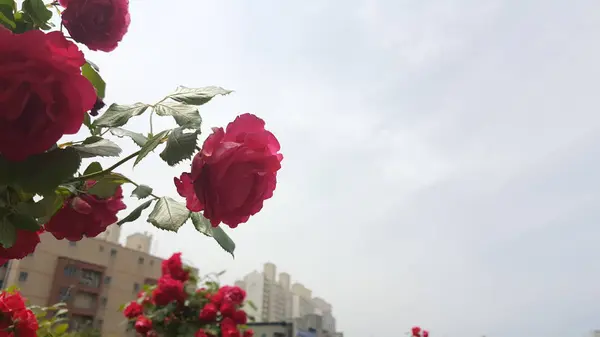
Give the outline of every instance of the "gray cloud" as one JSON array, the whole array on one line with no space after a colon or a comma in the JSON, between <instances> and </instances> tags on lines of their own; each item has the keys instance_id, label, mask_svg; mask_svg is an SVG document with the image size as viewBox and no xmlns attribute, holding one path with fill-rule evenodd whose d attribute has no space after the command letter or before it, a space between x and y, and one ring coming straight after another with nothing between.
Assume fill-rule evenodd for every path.
<instances>
[{"instance_id":1,"label":"gray cloud","mask_svg":"<svg viewBox=\"0 0 600 337\"><path fill-rule=\"evenodd\" d=\"M239 3L182 0L174 4L132 0L132 29L120 47L111 55L92 54L109 84L109 99L122 103L157 100L180 84L189 86L218 85L237 90L235 94L215 101L202 108L205 130L227 123L238 113L249 111L261 115L280 140L285 157L275 197L266 203L264 211L231 233L239 248L233 261L214 243L186 227L177 235L154 230L158 239L157 253L164 255L180 250L203 271L229 270L224 280L230 282L270 260L332 303L341 329L351 336L397 336L417 323L431 329L434 336L479 335L515 337L580 335L596 327L596 303L600 298L597 239L600 137L597 94L600 52L597 42L600 7L596 1L443 1L339 0L291 2L256 1ZM137 180L153 185L159 194L176 195L171 178L188 167L170 168L152 157L133 171ZM128 232L150 228L142 221L124 228ZM132 127L143 130L147 123L139 119ZM176 21L164 13L176 8Z\"/></svg>"}]
</instances>

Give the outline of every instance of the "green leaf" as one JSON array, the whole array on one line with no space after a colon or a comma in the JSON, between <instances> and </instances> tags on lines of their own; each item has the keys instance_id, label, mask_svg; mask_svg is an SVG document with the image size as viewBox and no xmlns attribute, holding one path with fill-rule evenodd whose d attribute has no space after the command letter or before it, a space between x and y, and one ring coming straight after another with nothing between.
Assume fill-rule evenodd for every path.
<instances>
[{"instance_id":1,"label":"green leaf","mask_svg":"<svg viewBox=\"0 0 600 337\"><path fill-rule=\"evenodd\" d=\"M78 144L71 147L77 150L82 158L89 158L98 156L107 157L117 157L121 154L122 150L117 144L107 139L100 138L100 139L94 142L90 143ZM96 135L91 137L97 137Z\"/></svg>"},{"instance_id":2,"label":"green leaf","mask_svg":"<svg viewBox=\"0 0 600 337\"><path fill-rule=\"evenodd\" d=\"M141 215L142 211L149 207L155 199L151 199L143 203L136 208L129 214L125 217L116 223L119 225L119 226L123 224L128 222L132 222L138 219Z\"/></svg>"},{"instance_id":3,"label":"green leaf","mask_svg":"<svg viewBox=\"0 0 600 337\"><path fill-rule=\"evenodd\" d=\"M113 196L119 186L129 181L128 179L121 175L116 173L111 173L101 177L87 192L100 198L109 198Z\"/></svg>"},{"instance_id":4,"label":"green leaf","mask_svg":"<svg viewBox=\"0 0 600 337\"><path fill-rule=\"evenodd\" d=\"M47 194L51 194L59 184L73 177L77 171L81 163L81 158L77 151L71 147L63 149L57 149L37 155L32 156L21 162L9 162L0 157L0 173L8 172L9 182L13 185L20 186L25 192L34 193L42 195Z\"/></svg>"},{"instance_id":5,"label":"green leaf","mask_svg":"<svg viewBox=\"0 0 600 337\"><path fill-rule=\"evenodd\" d=\"M8 221L13 224L15 228L25 230L32 231L36 231L40 229L40 225L37 223L36 219L30 216L22 214L17 214L13 213L8 216Z\"/></svg>"},{"instance_id":6,"label":"green leaf","mask_svg":"<svg viewBox=\"0 0 600 337\"><path fill-rule=\"evenodd\" d=\"M121 128L111 128L110 130L111 134L121 138L126 136L127 137L131 138L138 146L142 147L149 140L144 135Z\"/></svg>"},{"instance_id":7,"label":"green leaf","mask_svg":"<svg viewBox=\"0 0 600 337\"><path fill-rule=\"evenodd\" d=\"M169 134L165 148L160 154L160 156L168 165L173 166L179 163L183 160L190 159L196 150L197 140L201 131L197 130L193 132L184 133L183 128L176 128Z\"/></svg>"},{"instance_id":8,"label":"green leaf","mask_svg":"<svg viewBox=\"0 0 600 337\"><path fill-rule=\"evenodd\" d=\"M217 242L225 251L229 253L234 257L235 245L233 241L221 227L212 227L210 220L206 219L202 214L197 212L193 212L190 217L194 226L196 230L205 235L214 238Z\"/></svg>"},{"instance_id":9,"label":"green leaf","mask_svg":"<svg viewBox=\"0 0 600 337\"><path fill-rule=\"evenodd\" d=\"M173 102L163 102L156 105L154 108L154 110L158 116L172 116L180 127L195 129L200 129L202 120L197 108L194 106L186 104Z\"/></svg>"},{"instance_id":10,"label":"green leaf","mask_svg":"<svg viewBox=\"0 0 600 337\"><path fill-rule=\"evenodd\" d=\"M68 330L69 326L67 323L62 323L64 324L60 324L54 327L54 333L55 335L59 335L63 334Z\"/></svg>"},{"instance_id":11,"label":"green leaf","mask_svg":"<svg viewBox=\"0 0 600 337\"><path fill-rule=\"evenodd\" d=\"M134 167L136 165L145 157L151 152L161 143L163 138L166 136L169 131L170 130L165 130L155 135L148 140L141 149L134 163Z\"/></svg>"},{"instance_id":12,"label":"green leaf","mask_svg":"<svg viewBox=\"0 0 600 337\"><path fill-rule=\"evenodd\" d=\"M121 105L113 103L101 116L94 121L93 126L98 127L116 127L121 126L126 124L130 118L140 115L148 109L149 105L142 103L136 103L132 105Z\"/></svg>"},{"instance_id":13,"label":"green leaf","mask_svg":"<svg viewBox=\"0 0 600 337\"><path fill-rule=\"evenodd\" d=\"M138 185L132 192L132 196L134 196L138 198L139 199L143 199L151 195L153 190L150 186L144 185Z\"/></svg>"},{"instance_id":14,"label":"green leaf","mask_svg":"<svg viewBox=\"0 0 600 337\"><path fill-rule=\"evenodd\" d=\"M82 67L82 75L90 81L94 87L96 91L97 95L102 100L105 96L106 83L99 74L89 63L85 63Z\"/></svg>"},{"instance_id":15,"label":"green leaf","mask_svg":"<svg viewBox=\"0 0 600 337\"><path fill-rule=\"evenodd\" d=\"M99 172L101 172L103 169L100 163L95 161L95 162L90 163L83 173L84 176Z\"/></svg>"},{"instance_id":16,"label":"green leaf","mask_svg":"<svg viewBox=\"0 0 600 337\"><path fill-rule=\"evenodd\" d=\"M47 8L42 0L24 0L22 5L22 9L24 13L28 16L32 23L40 27L41 29L46 30L52 28L48 21L52 18L52 12Z\"/></svg>"},{"instance_id":17,"label":"green leaf","mask_svg":"<svg viewBox=\"0 0 600 337\"><path fill-rule=\"evenodd\" d=\"M0 24L11 30L16 28L16 23L9 17L1 11L0 12Z\"/></svg>"},{"instance_id":18,"label":"green leaf","mask_svg":"<svg viewBox=\"0 0 600 337\"><path fill-rule=\"evenodd\" d=\"M215 86L211 86L199 88L190 88L181 86L176 89L174 94L169 95L168 98L181 103L192 105L202 105L208 102L213 98L218 95L226 95L234 92L220 87Z\"/></svg>"},{"instance_id":19,"label":"green leaf","mask_svg":"<svg viewBox=\"0 0 600 337\"><path fill-rule=\"evenodd\" d=\"M38 218L37 224L42 224L46 222L46 220L53 216L63 205L64 201L71 193L63 195L60 195L54 192L47 195L42 199L35 203L31 202L23 202L16 205L17 212L21 214L30 216L34 218Z\"/></svg>"},{"instance_id":20,"label":"green leaf","mask_svg":"<svg viewBox=\"0 0 600 337\"><path fill-rule=\"evenodd\" d=\"M150 214L147 220L148 222L161 229L177 232L178 229L186 222L190 215L190 213L185 204L176 201L169 197L161 197Z\"/></svg>"},{"instance_id":21,"label":"green leaf","mask_svg":"<svg viewBox=\"0 0 600 337\"><path fill-rule=\"evenodd\" d=\"M17 233L16 229L12 223L5 219L0 219L0 244L3 248L7 249L13 246L15 242L17 237Z\"/></svg>"}]
</instances>

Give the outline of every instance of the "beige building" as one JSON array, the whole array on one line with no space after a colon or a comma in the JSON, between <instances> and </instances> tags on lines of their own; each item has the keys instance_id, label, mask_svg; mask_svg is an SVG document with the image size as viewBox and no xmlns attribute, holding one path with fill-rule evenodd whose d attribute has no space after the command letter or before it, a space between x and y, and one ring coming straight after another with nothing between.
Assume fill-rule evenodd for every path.
<instances>
[{"instance_id":1,"label":"beige building","mask_svg":"<svg viewBox=\"0 0 600 337\"><path fill-rule=\"evenodd\" d=\"M155 284L161 273L161 258L150 255L152 236L146 233L138 233L128 236L124 246L119 244L120 228L115 225L108 227L106 232L93 239L85 238L77 243L64 240L57 240L49 233L41 234L41 242L34 253L21 260L13 260L0 267L0 289L16 285L32 304L45 306L60 302L68 303L71 326L74 330L83 325L92 326L101 330L102 336L126 336L124 318L118 309L121 305L135 298L138 292L142 289L144 284Z\"/></svg>"}]
</instances>

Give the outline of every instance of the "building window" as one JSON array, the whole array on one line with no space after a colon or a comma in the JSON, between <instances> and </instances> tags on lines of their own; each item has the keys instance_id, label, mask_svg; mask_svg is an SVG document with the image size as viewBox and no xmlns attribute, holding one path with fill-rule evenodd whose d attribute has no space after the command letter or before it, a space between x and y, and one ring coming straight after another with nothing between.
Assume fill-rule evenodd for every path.
<instances>
[{"instance_id":1,"label":"building window","mask_svg":"<svg viewBox=\"0 0 600 337\"><path fill-rule=\"evenodd\" d=\"M103 245L99 245L99 251L102 252L104 251L104 246Z\"/></svg>"},{"instance_id":2,"label":"building window","mask_svg":"<svg viewBox=\"0 0 600 337\"><path fill-rule=\"evenodd\" d=\"M104 284L108 284L107 285L111 283L111 276L105 276L104 280Z\"/></svg>"},{"instance_id":3,"label":"building window","mask_svg":"<svg viewBox=\"0 0 600 337\"><path fill-rule=\"evenodd\" d=\"M97 329L101 329L103 325L103 321L102 319L98 319L96 322L96 327Z\"/></svg>"},{"instance_id":4,"label":"building window","mask_svg":"<svg viewBox=\"0 0 600 337\"><path fill-rule=\"evenodd\" d=\"M0 279L0 289L1 289L5 288L3 287L4 285L4 280L2 279Z\"/></svg>"},{"instance_id":5,"label":"building window","mask_svg":"<svg viewBox=\"0 0 600 337\"><path fill-rule=\"evenodd\" d=\"M99 287L101 282L101 278L102 276L100 272L92 270L82 269L81 274L79 279L79 283L85 286L94 287Z\"/></svg>"},{"instance_id":6,"label":"building window","mask_svg":"<svg viewBox=\"0 0 600 337\"><path fill-rule=\"evenodd\" d=\"M77 245L77 242L75 241L69 241L69 245L73 247Z\"/></svg>"},{"instance_id":7,"label":"building window","mask_svg":"<svg viewBox=\"0 0 600 337\"><path fill-rule=\"evenodd\" d=\"M65 276L70 277L74 276L75 275L77 271L77 267L72 265L67 265L66 267L65 265L63 272Z\"/></svg>"},{"instance_id":8,"label":"building window","mask_svg":"<svg viewBox=\"0 0 600 337\"><path fill-rule=\"evenodd\" d=\"M138 293L140 289L140 285L138 283L134 283L133 289L134 293Z\"/></svg>"},{"instance_id":9,"label":"building window","mask_svg":"<svg viewBox=\"0 0 600 337\"><path fill-rule=\"evenodd\" d=\"M70 293L70 288L68 287L61 287L59 291L59 302L64 302L68 301Z\"/></svg>"},{"instance_id":10,"label":"building window","mask_svg":"<svg viewBox=\"0 0 600 337\"><path fill-rule=\"evenodd\" d=\"M149 264L151 265L149 266L153 266L154 264L154 260L150 260Z\"/></svg>"},{"instance_id":11,"label":"building window","mask_svg":"<svg viewBox=\"0 0 600 337\"><path fill-rule=\"evenodd\" d=\"M138 264L143 264L144 262L144 258L143 257L139 257L138 260Z\"/></svg>"},{"instance_id":12,"label":"building window","mask_svg":"<svg viewBox=\"0 0 600 337\"><path fill-rule=\"evenodd\" d=\"M103 307L105 307L107 303L107 299L106 297L102 297L102 298L101 302Z\"/></svg>"},{"instance_id":13,"label":"building window","mask_svg":"<svg viewBox=\"0 0 600 337\"><path fill-rule=\"evenodd\" d=\"M117 254L117 250L114 248L112 248L110 253L111 255L111 257L115 257Z\"/></svg>"},{"instance_id":14,"label":"building window","mask_svg":"<svg viewBox=\"0 0 600 337\"><path fill-rule=\"evenodd\" d=\"M19 277L19 282L26 282L28 277L28 273L26 272L20 272Z\"/></svg>"}]
</instances>

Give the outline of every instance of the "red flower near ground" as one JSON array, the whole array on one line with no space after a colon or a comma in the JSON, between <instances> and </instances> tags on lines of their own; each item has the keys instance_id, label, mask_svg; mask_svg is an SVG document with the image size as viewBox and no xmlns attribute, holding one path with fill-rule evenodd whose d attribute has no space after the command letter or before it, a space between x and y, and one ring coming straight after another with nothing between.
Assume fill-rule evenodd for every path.
<instances>
[{"instance_id":1,"label":"red flower near ground","mask_svg":"<svg viewBox=\"0 0 600 337\"><path fill-rule=\"evenodd\" d=\"M148 318L144 316L139 316L136 321L134 326L136 331L141 334L144 335L149 332L152 328L152 321Z\"/></svg>"},{"instance_id":2,"label":"red flower near ground","mask_svg":"<svg viewBox=\"0 0 600 337\"><path fill-rule=\"evenodd\" d=\"M25 300L18 292L14 293L2 292L0 294L0 336L35 337L37 333L38 323L36 318L32 311L25 307ZM12 333L4 332L11 329Z\"/></svg>"},{"instance_id":3,"label":"red flower near ground","mask_svg":"<svg viewBox=\"0 0 600 337\"><path fill-rule=\"evenodd\" d=\"M181 258L181 253L175 253L168 259L163 261L161 267L163 275L171 275L172 278L183 282L187 281L189 278L189 271L184 270Z\"/></svg>"},{"instance_id":4,"label":"red flower near ground","mask_svg":"<svg viewBox=\"0 0 600 337\"><path fill-rule=\"evenodd\" d=\"M219 289L219 293L223 294L223 299L236 305L241 305L245 299L246 295L246 292L241 288L237 286L224 286Z\"/></svg>"},{"instance_id":5,"label":"red flower near ground","mask_svg":"<svg viewBox=\"0 0 600 337\"><path fill-rule=\"evenodd\" d=\"M415 336L420 336L421 328L416 326L411 329L411 332L414 337Z\"/></svg>"},{"instance_id":6,"label":"red flower near ground","mask_svg":"<svg viewBox=\"0 0 600 337\"><path fill-rule=\"evenodd\" d=\"M17 229L16 239L13 245L9 248L4 248L0 245L0 265L5 263L11 259L21 259L34 252L35 248L40 242L39 235L44 231L42 230L37 232L25 230Z\"/></svg>"},{"instance_id":7,"label":"red flower near ground","mask_svg":"<svg viewBox=\"0 0 600 337\"><path fill-rule=\"evenodd\" d=\"M0 154L9 160L20 161L32 155L44 152L56 143L64 134L76 134L82 125L86 112L92 108L96 100L96 92L89 80L82 76L80 67L85 63L84 56L74 43L67 40L62 33L58 31L47 33L34 29L21 34L14 34L8 30L0 29L0 59L2 64L0 71Z\"/></svg>"},{"instance_id":8,"label":"red flower near ground","mask_svg":"<svg viewBox=\"0 0 600 337\"><path fill-rule=\"evenodd\" d=\"M114 195L106 199L102 199L90 194L81 194L66 200L63 206L49 221L45 226L45 229L53 234L56 239L67 239L71 241L78 241L84 237L95 237L99 234L105 231L108 226L118 222L117 213L127 207L122 201L123 196L121 187L118 187ZM86 185L88 189L96 183L88 181Z\"/></svg>"},{"instance_id":9,"label":"red flower near ground","mask_svg":"<svg viewBox=\"0 0 600 337\"><path fill-rule=\"evenodd\" d=\"M62 14L62 22L64 26L69 32L71 37L76 41L84 44L90 49L95 51L99 50L107 52L114 50L127 32L130 23L129 4L129 0L60 0L62 6L66 7Z\"/></svg>"},{"instance_id":10,"label":"red flower near ground","mask_svg":"<svg viewBox=\"0 0 600 337\"><path fill-rule=\"evenodd\" d=\"M244 325L247 323L247 316L245 311L241 310L237 310L233 313L232 317L237 324Z\"/></svg>"},{"instance_id":11,"label":"red flower near ground","mask_svg":"<svg viewBox=\"0 0 600 337\"><path fill-rule=\"evenodd\" d=\"M200 320L206 322L211 322L215 320L217 316L218 311L217 307L213 304L212 303L208 303L200 310L199 317Z\"/></svg>"},{"instance_id":12,"label":"red flower near ground","mask_svg":"<svg viewBox=\"0 0 600 337\"><path fill-rule=\"evenodd\" d=\"M429 336L429 332L426 330L425 329L422 333L422 337L427 337Z\"/></svg>"},{"instance_id":13,"label":"red flower near ground","mask_svg":"<svg viewBox=\"0 0 600 337\"><path fill-rule=\"evenodd\" d=\"M164 275L159 279L157 287L154 290L152 295L154 303L158 305L164 306L170 303L175 301L180 303L184 302L186 296L184 288L183 282L174 279L169 275Z\"/></svg>"},{"instance_id":14,"label":"red flower near ground","mask_svg":"<svg viewBox=\"0 0 600 337\"><path fill-rule=\"evenodd\" d=\"M194 335L194 337L208 337L208 336L204 330L202 329L198 329Z\"/></svg>"},{"instance_id":15,"label":"red flower near ground","mask_svg":"<svg viewBox=\"0 0 600 337\"><path fill-rule=\"evenodd\" d=\"M133 301L129 303L129 305L124 309L123 313L125 317L130 318L134 318L139 316L143 314L143 306L138 303L134 301Z\"/></svg>"},{"instance_id":16,"label":"red flower near ground","mask_svg":"<svg viewBox=\"0 0 600 337\"><path fill-rule=\"evenodd\" d=\"M178 178L174 179L179 194L186 198L187 206L193 212L204 211L204 216L216 227L222 222L232 228L236 227L247 220L262 209L264 200L271 198L275 189L277 172L280 168L283 155L278 153L280 149L279 143L273 134L264 128L265 124L263 120L251 114L244 114L239 116L227 126L226 131L221 128L215 128L210 136L206 139L201 150L193 159L191 173L184 173Z\"/></svg>"}]
</instances>

